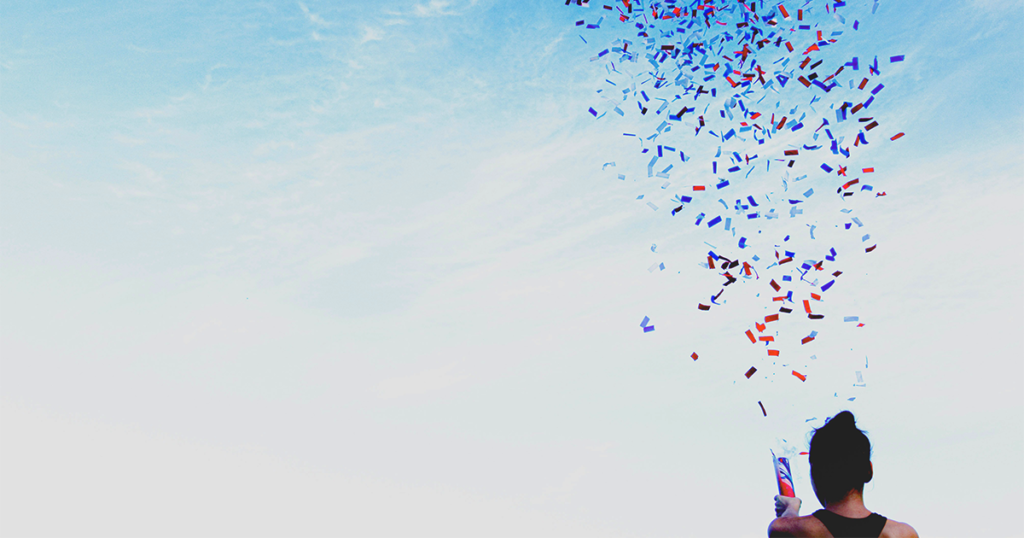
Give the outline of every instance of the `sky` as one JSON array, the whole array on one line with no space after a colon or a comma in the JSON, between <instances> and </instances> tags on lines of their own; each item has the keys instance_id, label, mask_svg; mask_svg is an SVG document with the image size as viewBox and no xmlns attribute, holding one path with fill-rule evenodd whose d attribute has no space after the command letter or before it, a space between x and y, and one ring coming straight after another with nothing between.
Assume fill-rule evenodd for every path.
<instances>
[{"instance_id":1,"label":"sky","mask_svg":"<svg viewBox=\"0 0 1024 538\"><path fill-rule=\"evenodd\" d=\"M878 250L842 256L844 276L825 301L830 314L810 352L770 365L742 333L764 308L742 287L708 313L692 308L721 284L701 268L706 237L681 229L667 214L669 191L643 172L648 160L621 134L638 126L636 113L592 117L610 73L590 59L616 38L635 39L635 30L606 19L599 30L574 26L602 11L550 1L434 1L424 2L0 2L0 531L11 536L763 536L772 517L776 488L769 450L789 451L804 515L816 509L804 455L810 428L849 408L872 440L875 477L865 488L866 507L933 535L1009 536L1021 532L1016 515L1024 500L1024 432L1020 210L1024 172L1024 45L1017 35L1019 2L881 2L875 14L858 1L859 30L847 29L827 59L905 54L904 63L882 66L885 91L873 107L880 123L907 136L871 146L872 185L888 194L857 206ZM670 176L677 185L702 175L681 165ZM818 215L810 212L790 224L801 231ZM787 374L791 364L809 374L805 383ZM865 327L831 320L857 314ZM865 387L852 387L852 371L863 371ZM645 334L638 324L647 315L657 328Z\"/></svg>"}]
</instances>

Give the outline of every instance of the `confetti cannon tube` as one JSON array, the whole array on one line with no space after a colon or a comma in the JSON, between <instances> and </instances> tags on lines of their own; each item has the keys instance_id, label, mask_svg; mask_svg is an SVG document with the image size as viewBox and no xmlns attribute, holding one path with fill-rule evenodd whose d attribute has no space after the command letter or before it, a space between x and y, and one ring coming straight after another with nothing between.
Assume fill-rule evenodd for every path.
<instances>
[{"instance_id":1,"label":"confetti cannon tube","mask_svg":"<svg viewBox=\"0 0 1024 538\"><path fill-rule=\"evenodd\" d=\"M776 457L772 451L773 459L780 496L789 497L796 497L788 458L782 457Z\"/></svg>"}]
</instances>

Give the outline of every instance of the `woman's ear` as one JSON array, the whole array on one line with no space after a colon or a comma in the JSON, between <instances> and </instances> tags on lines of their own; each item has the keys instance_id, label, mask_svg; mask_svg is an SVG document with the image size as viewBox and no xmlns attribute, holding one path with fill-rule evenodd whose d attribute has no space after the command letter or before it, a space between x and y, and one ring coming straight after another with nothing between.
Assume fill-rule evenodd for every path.
<instances>
[{"instance_id":1,"label":"woman's ear","mask_svg":"<svg viewBox=\"0 0 1024 538\"><path fill-rule=\"evenodd\" d=\"M872 462L869 461L869 465L865 483L870 482L873 477L873 466Z\"/></svg>"}]
</instances>

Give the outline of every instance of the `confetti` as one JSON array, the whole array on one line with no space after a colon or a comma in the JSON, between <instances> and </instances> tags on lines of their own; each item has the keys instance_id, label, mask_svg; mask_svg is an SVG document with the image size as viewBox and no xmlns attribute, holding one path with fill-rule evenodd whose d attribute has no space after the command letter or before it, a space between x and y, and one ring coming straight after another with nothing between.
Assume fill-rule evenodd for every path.
<instances>
[{"instance_id":1,"label":"confetti","mask_svg":"<svg viewBox=\"0 0 1024 538\"><path fill-rule=\"evenodd\" d=\"M847 232L867 225L853 211L884 196L887 178L872 166L856 166L872 177L868 186L851 163L862 163L871 150L892 148L875 142L888 136L892 142L905 136L896 124L900 117L884 117L874 100L894 97L881 82L878 56L862 63L857 56L837 59L834 44L857 34L843 32L852 9L842 2L827 3L824 10L802 7L739 2L683 4L667 0L624 0L600 10L581 10L572 22L583 33L610 37L611 43L589 45L581 34L593 66L603 65L600 100L587 110L594 119L630 122L626 133L639 166L647 165L648 178L661 178L643 185L648 196L637 196L653 211L644 218L691 228L684 241L723 244L695 261L722 277L719 290L692 291L712 304L697 303L701 312L726 303L722 294L745 292L771 309L744 334L753 344L764 342L771 358L799 338L802 346L814 341L819 332L800 337L788 315L801 308L809 320L823 321L830 305L821 304L821 295L836 285L846 259L837 257L837 249L859 245L869 254L879 245L866 246L872 234ZM844 206L838 213L824 212L821 197L833 187ZM785 221L806 223L810 234L792 241ZM826 250L809 246L834 236L822 232L834 229L842 236ZM626 169L635 163L607 162L602 166ZM905 61L904 54L889 54L889 65ZM672 175L689 178L684 187L670 181ZM666 268L660 261L647 268L652 273ZM672 203L670 212L658 212L661 203ZM863 326L856 315L842 319ZM771 322L775 335L763 334ZM644 331L654 330L645 317ZM604 10L614 13L606 23ZM843 51L858 46L852 41ZM579 7L589 4L566 2Z\"/></svg>"}]
</instances>

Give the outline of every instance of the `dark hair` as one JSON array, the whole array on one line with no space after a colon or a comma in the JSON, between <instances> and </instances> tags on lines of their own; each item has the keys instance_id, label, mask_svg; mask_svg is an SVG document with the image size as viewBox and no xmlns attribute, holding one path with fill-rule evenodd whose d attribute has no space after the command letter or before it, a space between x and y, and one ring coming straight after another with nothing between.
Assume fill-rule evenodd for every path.
<instances>
[{"instance_id":1,"label":"dark hair","mask_svg":"<svg viewBox=\"0 0 1024 538\"><path fill-rule=\"evenodd\" d=\"M869 439L856 425L854 415L848 411L843 411L828 420L825 425L815 430L810 442L809 461L811 468L811 475L817 495L823 503L841 501L853 488L863 492L863 484L872 480L872 469L870 463L871 448Z\"/></svg>"}]
</instances>

